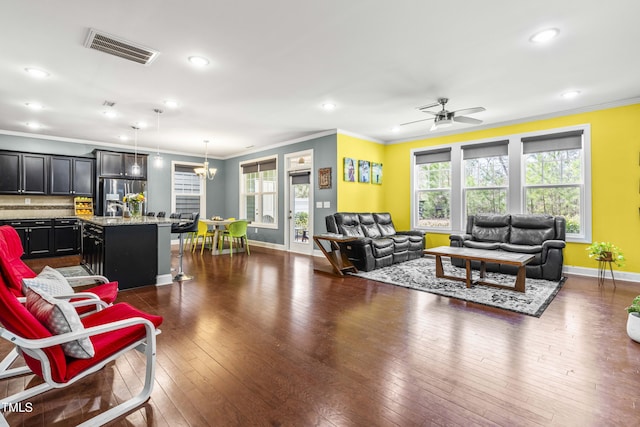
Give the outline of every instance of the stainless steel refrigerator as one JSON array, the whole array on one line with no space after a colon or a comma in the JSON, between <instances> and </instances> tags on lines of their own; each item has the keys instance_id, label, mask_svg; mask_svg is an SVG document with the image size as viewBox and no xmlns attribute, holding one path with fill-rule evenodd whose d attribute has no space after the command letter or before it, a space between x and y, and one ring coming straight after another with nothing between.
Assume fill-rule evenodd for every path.
<instances>
[{"instance_id":1,"label":"stainless steel refrigerator","mask_svg":"<svg viewBox=\"0 0 640 427\"><path fill-rule=\"evenodd\" d=\"M122 216L124 205L123 198L128 194L144 193L145 197L145 201L142 205L142 213L146 215L146 209L148 201L147 197L146 188L147 182L142 180L114 179L108 178L100 178L99 183L97 203L97 215L108 216Z\"/></svg>"}]
</instances>

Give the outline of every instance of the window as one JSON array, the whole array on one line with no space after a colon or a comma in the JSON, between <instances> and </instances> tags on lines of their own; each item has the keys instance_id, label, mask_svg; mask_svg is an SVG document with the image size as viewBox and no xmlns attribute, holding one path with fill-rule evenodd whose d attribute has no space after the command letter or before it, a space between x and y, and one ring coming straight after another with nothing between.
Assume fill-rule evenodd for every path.
<instances>
[{"instance_id":1,"label":"window","mask_svg":"<svg viewBox=\"0 0 640 427\"><path fill-rule=\"evenodd\" d=\"M487 140L454 144L429 150L414 150L413 155L413 171L412 226L442 232L464 230L467 215L482 213L542 213L565 216L567 224L567 237L568 241L589 242L591 237L590 158L590 128L587 124L557 130L507 136L498 141Z\"/></svg>"},{"instance_id":2,"label":"window","mask_svg":"<svg viewBox=\"0 0 640 427\"><path fill-rule=\"evenodd\" d=\"M570 132L539 137L523 138L523 159L525 171L524 195L525 213L544 213L564 216L567 223L567 233L580 234L584 192L582 150L582 132Z\"/></svg>"},{"instance_id":3,"label":"window","mask_svg":"<svg viewBox=\"0 0 640 427\"><path fill-rule=\"evenodd\" d=\"M416 172L416 199L418 208L417 215L417 224L423 227L441 229L450 229L451 225L451 149L420 152L415 154Z\"/></svg>"},{"instance_id":4,"label":"window","mask_svg":"<svg viewBox=\"0 0 640 427\"><path fill-rule=\"evenodd\" d=\"M194 165L177 164L173 163L173 170L172 212L176 213L182 213L205 212L201 207L204 203L204 186L199 176L194 173Z\"/></svg>"},{"instance_id":5,"label":"window","mask_svg":"<svg viewBox=\"0 0 640 427\"><path fill-rule=\"evenodd\" d=\"M471 146L463 146L464 178L463 184L464 188L465 212L467 216L480 213L507 213L507 193L509 180L508 163L508 141L501 141L496 143L478 144Z\"/></svg>"},{"instance_id":6,"label":"window","mask_svg":"<svg viewBox=\"0 0 640 427\"><path fill-rule=\"evenodd\" d=\"M277 158L271 158L264 160L241 164L242 180L242 185L240 203L240 212L255 225L277 226Z\"/></svg>"}]
</instances>

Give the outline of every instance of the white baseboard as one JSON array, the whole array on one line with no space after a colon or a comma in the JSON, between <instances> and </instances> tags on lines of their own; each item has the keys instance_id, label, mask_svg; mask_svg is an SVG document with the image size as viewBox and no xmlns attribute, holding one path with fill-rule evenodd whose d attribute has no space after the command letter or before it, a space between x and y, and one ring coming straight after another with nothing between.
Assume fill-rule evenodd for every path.
<instances>
[{"instance_id":1,"label":"white baseboard","mask_svg":"<svg viewBox=\"0 0 640 427\"><path fill-rule=\"evenodd\" d=\"M171 274L164 274L162 275L157 275L156 278L156 286L161 286L168 285L173 283L173 278Z\"/></svg>"},{"instance_id":2,"label":"white baseboard","mask_svg":"<svg viewBox=\"0 0 640 427\"><path fill-rule=\"evenodd\" d=\"M563 273L582 276L591 277L598 277L598 268L592 268L572 266L565 265L563 268ZM640 273L617 271L619 270L614 270L615 278L624 281L636 282L640 282ZM611 272L607 270L604 276L608 279L611 278Z\"/></svg>"}]
</instances>

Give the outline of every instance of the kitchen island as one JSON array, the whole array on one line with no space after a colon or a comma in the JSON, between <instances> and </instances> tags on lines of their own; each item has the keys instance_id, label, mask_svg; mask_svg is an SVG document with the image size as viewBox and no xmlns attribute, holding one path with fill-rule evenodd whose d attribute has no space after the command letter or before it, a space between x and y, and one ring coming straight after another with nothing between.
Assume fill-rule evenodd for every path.
<instances>
[{"instance_id":1,"label":"kitchen island","mask_svg":"<svg viewBox=\"0 0 640 427\"><path fill-rule=\"evenodd\" d=\"M172 220L167 218L144 217L132 218L88 216L80 218L82 226L82 262L95 274L103 275L112 280L118 281L120 290L149 285L162 285L172 283L171 266L171 228Z\"/></svg>"}]
</instances>

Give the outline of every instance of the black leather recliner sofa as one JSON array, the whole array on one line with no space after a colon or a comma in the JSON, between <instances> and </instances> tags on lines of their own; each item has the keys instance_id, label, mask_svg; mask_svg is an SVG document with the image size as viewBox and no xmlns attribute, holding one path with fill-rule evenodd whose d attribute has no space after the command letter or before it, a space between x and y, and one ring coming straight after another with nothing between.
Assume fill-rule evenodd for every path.
<instances>
[{"instance_id":1,"label":"black leather recliner sofa","mask_svg":"<svg viewBox=\"0 0 640 427\"><path fill-rule=\"evenodd\" d=\"M466 235L450 235L450 245L456 247L463 247L504 251L518 253L532 254L536 256L526 267L526 277L550 280L560 280L562 274L563 260L563 250L565 246L566 226L564 217L547 215L531 214L508 214L504 215L488 214L470 215L467 220ZM517 267L513 266L491 263L486 263L486 271L491 271L512 274L517 274ZM452 258L452 264L459 267L464 267L464 260ZM472 261L472 268L480 269L480 261Z\"/></svg>"},{"instance_id":2,"label":"black leather recliner sofa","mask_svg":"<svg viewBox=\"0 0 640 427\"><path fill-rule=\"evenodd\" d=\"M392 221L390 213L353 213L339 212L325 217L327 231L347 236L358 237L358 239L341 245L341 249L358 270L367 271L416 258L422 257L425 244L425 233L420 231L396 231Z\"/></svg>"}]
</instances>

